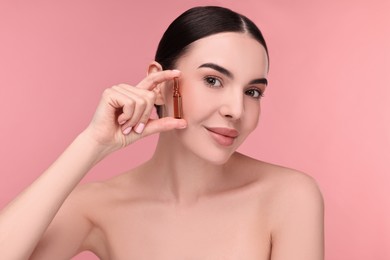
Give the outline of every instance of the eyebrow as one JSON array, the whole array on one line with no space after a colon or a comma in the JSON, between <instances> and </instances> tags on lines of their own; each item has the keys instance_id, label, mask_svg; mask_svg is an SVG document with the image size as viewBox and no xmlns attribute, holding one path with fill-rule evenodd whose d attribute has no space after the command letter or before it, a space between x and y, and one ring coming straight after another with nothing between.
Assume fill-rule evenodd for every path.
<instances>
[{"instance_id":1,"label":"eyebrow","mask_svg":"<svg viewBox=\"0 0 390 260\"><path fill-rule=\"evenodd\" d=\"M210 68L215 70L228 77L232 79L234 78L233 74L228 70L225 68L214 63L204 63L197 68ZM258 79L251 80L249 84L263 84L268 85L268 82L266 78L258 78Z\"/></svg>"},{"instance_id":2,"label":"eyebrow","mask_svg":"<svg viewBox=\"0 0 390 260\"><path fill-rule=\"evenodd\" d=\"M268 84L268 80L265 78L258 78L260 79L256 79L252 80L249 84L251 85L252 84L263 84L267 86Z\"/></svg>"},{"instance_id":3,"label":"eyebrow","mask_svg":"<svg viewBox=\"0 0 390 260\"><path fill-rule=\"evenodd\" d=\"M214 63L206 63L201 65L197 68L210 68L215 70L219 72L232 79L234 78L232 73L228 70Z\"/></svg>"}]
</instances>

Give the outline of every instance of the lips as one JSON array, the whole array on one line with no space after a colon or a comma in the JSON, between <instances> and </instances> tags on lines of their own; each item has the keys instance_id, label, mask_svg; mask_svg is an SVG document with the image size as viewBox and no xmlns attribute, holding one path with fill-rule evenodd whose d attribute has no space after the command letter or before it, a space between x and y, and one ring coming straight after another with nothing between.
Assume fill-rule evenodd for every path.
<instances>
[{"instance_id":1,"label":"lips","mask_svg":"<svg viewBox=\"0 0 390 260\"><path fill-rule=\"evenodd\" d=\"M210 128L211 127L206 127L206 129L214 133L225 136L233 138L236 138L238 135L239 134L237 130L229 128L216 127Z\"/></svg>"},{"instance_id":2,"label":"lips","mask_svg":"<svg viewBox=\"0 0 390 260\"><path fill-rule=\"evenodd\" d=\"M232 145L235 139L239 134L237 130L229 128L217 127L205 127L208 131L213 139L219 144L224 146L228 146Z\"/></svg>"}]
</instances>

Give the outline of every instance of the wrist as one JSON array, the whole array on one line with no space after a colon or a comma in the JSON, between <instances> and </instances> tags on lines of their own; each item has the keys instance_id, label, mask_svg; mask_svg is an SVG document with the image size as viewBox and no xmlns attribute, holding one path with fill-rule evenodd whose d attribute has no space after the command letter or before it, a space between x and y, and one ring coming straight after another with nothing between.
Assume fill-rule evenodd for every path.
<instances>
[{"instance_id":1,"label":"wrist","mask_svg":"<svg viewBox=\"0 0 390 260\"><path fill-rule=\"evenodd\" d=\"M99 162L101 160L114 151L111 146L105 145L99 142L94 138L92 136L89 132L87 128L77 136L76 140L77 140L82 143L83 146L86 151L92 154L95 158L95 163Z\"/></svg>"}]
</instances>

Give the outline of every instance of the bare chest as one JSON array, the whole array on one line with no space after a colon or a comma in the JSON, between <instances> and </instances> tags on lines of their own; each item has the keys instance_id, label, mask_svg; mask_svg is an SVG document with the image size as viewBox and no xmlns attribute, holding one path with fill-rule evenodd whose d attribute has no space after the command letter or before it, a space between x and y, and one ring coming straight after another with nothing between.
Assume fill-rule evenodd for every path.
<instances>
[{"instance_id":1,"label":"bare chest","mask_svg":"<svg viewBox=\"0 0 390 260\"><path fill-rule=\"evenodd\" d=\"M264 260L269 259L270 251L270 235L268 221L259 201L249 199L229 198L203 201L194 206L182 207L138 201L110 208L100 215L100 227L104 236L100 238L105 245L104 255L113 260L117 259L136 260L149 259L170 260L174 259L187 260L197 260L202 259L206 260L229 259Z\"/></svg>"}]
</instances>

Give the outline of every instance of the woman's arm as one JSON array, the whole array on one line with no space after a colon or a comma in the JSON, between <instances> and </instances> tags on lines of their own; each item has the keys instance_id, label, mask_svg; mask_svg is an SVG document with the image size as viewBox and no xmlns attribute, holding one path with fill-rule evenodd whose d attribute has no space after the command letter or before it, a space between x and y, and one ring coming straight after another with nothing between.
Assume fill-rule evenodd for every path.
<instances>
[{"instance_id":1,"label":"woman's arm","mask_svg":"<svg viewBox=\"0 0 390 260\"><path fill-rule=\"evenodd\" d=\"M2 211L0 217L0 250L2 258L7 259L28 259L36 245L64 201L69 194L84 176L98 161L104 157L104 147L101 147L84 133L81 133L74 141L54 163L31 185L27 188ZM78 232L75 228L74 232Z\"/></svg>"},{"instance_id":2,"label":"woman's arm","mask_svg":"<svg viewBox=\"0 0 390 260\"><path fill-rule=\"evenodd\" d=\"M135 87L123 84L108 89L104 92L96 112L88 128L79 135L57 160L35 181L0 212L0 251L2 259L28 259L31 255L49 225L65 200L79 182L96 163L112 152L128 145L147 135L176 128L183 128L187 125L183 119L166 118L155 120L149 120L158 91L153 90L161 83L179 76L181 72L175 71L161 71L149 75ZM53 221L57 227L52 227L47 231L53 233L45 236L52 238L39 245L48 248L47 242L54 243L58 234L54 235L58 229L71 230L74 237L82 237L87 231L88 224L81 224L83 229L72 225L73 219L61 217L62 221ZM141 123L146 127L138 127L139 132L125 130L132 126L135 130ZM58 255L52 255L47 257L55 260ZM65 244L62 250L69 250ZM59 229L58 225L66 225ZM67 216L64 211L61 216Z\"/></svg>"}]
</instances>

